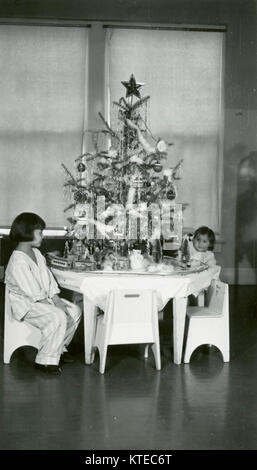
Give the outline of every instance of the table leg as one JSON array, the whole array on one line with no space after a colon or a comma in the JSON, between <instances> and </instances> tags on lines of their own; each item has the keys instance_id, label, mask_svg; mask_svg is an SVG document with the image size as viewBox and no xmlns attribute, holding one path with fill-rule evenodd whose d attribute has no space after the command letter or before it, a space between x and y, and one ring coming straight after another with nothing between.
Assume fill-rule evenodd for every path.
<instances>
[{"instance_id":1,"label":"table leg","mask_svg":"<svg viewBox=\"0 0 257 470\"><path fill-rule=\"evenodd\" d=\"M205 303L205 295L204 291L201 291L198 296L197 299L197 305L201 307L204 307Z\"/></svg>"},{"instance_id":2,"label":"table leg","mask_svg":"<svg viewBox=\"0 0 257 470\"><path fill-rule=\"evenodd\" d=\"M173 338L174 360L173 358L175 364L181 364L182 356L183 341L184 337L185 319L186 315L187 297L185 298L174 298L173 301Z\"/></svg>"},{"instance_id":3,"label":"table leg","mask_svg":"<svg viewBox=\"0 0 257 470\"><path fill-rule=\"evenodd\" d=\"M96 320L97 307L84 296L83 295L83 301L84 323L84 333L85 355L85 364L92 364L94 360L95 353L93 348L93 344L95 332Z\"/></svg>"}]
</instances>

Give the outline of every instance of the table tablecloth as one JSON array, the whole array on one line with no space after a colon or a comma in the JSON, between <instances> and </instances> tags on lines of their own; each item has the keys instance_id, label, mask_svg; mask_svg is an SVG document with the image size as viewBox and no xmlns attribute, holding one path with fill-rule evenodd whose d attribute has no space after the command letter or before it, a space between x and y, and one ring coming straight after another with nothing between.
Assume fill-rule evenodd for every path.
<instances>
[{"instance_id":1,"label":"table tablecloth","mask_svg":"<svg viewBox=\"0 0 257 470\"><path fill-rule=\"evenodd\" d=\"M177 298L186 297L191 294L197 296L199 292L208 287L212 279L218 278L220 273L220 266L214 266L205 271L191 274L178 276L158 275L144 275L135 273L126 275L114 273L112 274L84 274L80 273L80 290L90 301L99 307L104 310L107 296L111 289L153 289L157 291L158 307L161 310L171 298Z\"/></svg>"}]
</instances>

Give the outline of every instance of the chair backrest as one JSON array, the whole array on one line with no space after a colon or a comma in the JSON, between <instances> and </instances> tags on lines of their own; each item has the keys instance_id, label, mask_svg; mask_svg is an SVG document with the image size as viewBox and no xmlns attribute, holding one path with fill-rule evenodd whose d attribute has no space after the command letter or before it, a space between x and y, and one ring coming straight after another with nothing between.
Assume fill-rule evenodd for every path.
<instances>
[{"instance_id":1,"label":"chair backrest","mask_svg":"<svg viewBox=\"0 0 257 470\"><path fill-rule=\"evenodd\" d=\"M14 319L13 314L12 316L12 312L11 305L9 295L9 290L7 286L5 286L5 318L7 315L7 319L11 321L15 320Z\"/></svg>"},{"instance_id":2,"label":"chair backrest","mask_svg":"<svg viewBox=\"0 0 257 470\"><path fill-rule=\"evenodd\" d=\"M125 323L135 322L134 321L143 323L151 321L153 301L153 297L154 293L150 290L115 290L113 300L113 317L112 319L114 322Z\"/></svg>"},{"instance_id":3,"label":"chair backrest","mask_svg":"<svg viewBox=\"0 0 257 470\"><path fill-rule=\"evenodd\" d=\"M211 311L216 313L217 314L222 315L224 314L224 310L226 299L228 295L228 285L218 280L213 280L208 290L208 299L207 301L208 307Z\"/></svg>"},{"instance_id":4,"label":"chair backrest","mask_svg":"<svg viewBox=\"0 0 257 470\"><path fill-rule=\"evenodd\" d=\"M10 323L14 323L18 322L20 324L19 320L16 320L13 314L10 298L10 292L6 284L5 289L5 321L12 322Z\"/></svg>"},{"instance_id":5,"label":"chair backrest","mask_svg":"<svg viewBox=\"0 0 257 470\"><path fill-rule=\"evenodd\" d=\"M23 320L19 321L13 316L12 309L8 287L6 285L5 292L5 334L10 327L14 332L14 329L26 331L35 333L34 336L39 338L40 340L41 334L41 333L39 329ZM33 338L32 345L34 344L34 340ZM23 344L26 345L26 343Z\"/></svg>"},{"instance_id":6,"label":"chair backrest","mask_svg":"<svg viewBox=\"0 0 257 470\"><path fill-rule=\"evenodd\" d=\"M115 290L111 291L108 297L104 318L104 322L106 322L107 326L110 330L110 340L119 344L119 338L122 343L127 338L128 342L144 342L151 341L154 335L154 330L158 324L158 314L156 296L156 292L152 290L134 290Z\"/></svg>"}]
</instances>

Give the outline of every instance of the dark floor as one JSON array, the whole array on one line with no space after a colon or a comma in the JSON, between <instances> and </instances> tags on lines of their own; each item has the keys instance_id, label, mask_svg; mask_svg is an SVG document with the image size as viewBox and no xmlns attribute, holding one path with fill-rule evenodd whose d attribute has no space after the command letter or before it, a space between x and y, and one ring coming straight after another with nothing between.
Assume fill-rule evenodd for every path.
<instances>
[{"instance_id":1,"label":"dark floor","mask_svg":"<svg viewBox=\"0 0 257 470\"><path fill-rule=\"evenodd\" d=\"M160 324L162 359L162 371L156 372L152 357L145 361L140 346L114 346L109 349L106 373L102 377L98 371L98 357L92 366L84 366L80 332L73 346L77 363L64 366L63 374L59 377L42 376L35 372L32 366L35 350L31 348L21 349L14 353L10 366L2 363L2 337L1 333L0 392L0 449L44 449L80 449L84 450L111 449L123 449L216 450L257 449L257 311L256 286L230 286L231 360L230 364L224 364L218 351L214 347L207 351L205 347L199 348L192 357L190 365L173 365L172 360L172 345L170 340L171 318L167 314Z\"/></svg>"}]
</instances>

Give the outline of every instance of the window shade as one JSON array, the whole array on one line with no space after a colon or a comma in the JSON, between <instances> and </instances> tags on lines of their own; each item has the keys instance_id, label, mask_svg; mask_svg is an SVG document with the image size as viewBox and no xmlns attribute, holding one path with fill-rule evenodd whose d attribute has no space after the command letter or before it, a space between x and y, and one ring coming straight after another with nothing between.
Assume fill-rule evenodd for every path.
<instances>
[{"instance_id":1,"label":"window shade","mask_svg":"<svg viewBox=\"0 0 257 470\"><path fill-rule=\"evenodd\" d=\"M0 123L0 219L1 225L9 225L18 213L26 211L36 212L45 219L48 227L61 227L65 224L66 216L63 211L65 204L63 197L63 187L64 177L61 167L62 162L72 169L75 158L81 153L82 136L85 114L85 97L87 54L87 28L79 28L20 26L0 26L0 100L1 104Z\"/></svg>"},{"instance_id":2,"label":"window shade","mask_svg":"<svg viewBox=\"0 0 257 470\"><path fill-rule=\"evenodd\" d=\"M217 32L161 30L129 29L109 28L107 35L107 59L108 93L110 103L125 95L126 90L120 82L128 80L132 72L137 80L146 84L140 90L142 96L151 95L148 107L148 125L154 136L163 138L175 144L170 148L165 167L174 167L179 160L183 159L181 179L178 183L178 196L177 201L189 204L184 213L184 226L195 228L201 225L207 225L220 232L221 178L223 115L222 90L222 55L223 33ZM110 116L115 111L110 104Z\"/></svg>"}]
</instances>

